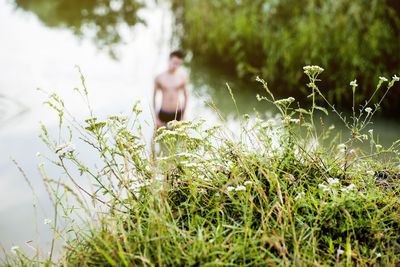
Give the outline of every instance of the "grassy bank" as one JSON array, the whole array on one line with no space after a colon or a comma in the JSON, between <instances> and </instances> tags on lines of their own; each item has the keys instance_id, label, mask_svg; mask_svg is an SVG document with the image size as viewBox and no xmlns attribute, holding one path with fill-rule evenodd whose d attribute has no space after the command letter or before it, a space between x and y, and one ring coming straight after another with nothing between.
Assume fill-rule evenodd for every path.
<instances>
[{"instance_id":1,"label":"grassy bank","mask_svg":"<svg viewBox=\"0 0 400 267\"><path fill-rule=\"evenodd\" d=\"M90 266L94 265L117 266L143 265L148 266L191 266L240 265L255 266L278 265L302 266L317 265L394 265L400 261L399 203L398 184L400 178L399 141L387 148L380 145L373 130L367 131L372 117L379 106L367 101L348 119L342 118L350 133L350 140L345 140L328 125L317 132L316 124L320 123L317 112L327 110L315 104L315 97L320 94L317 84L318 76L323 70L316 66L307 66L304 71L309 80L312 103L310 107L297 108L293 98L275 99L264 81L259 80L266 90L265 96L258 96L259 100L273 103L279 112L278 116L265 121L255 116L242 116L240 132L232 132L223 124L210 126L203 120L170 123L170 128L159 128L152 141L161 145L160 154L153 154L144 143L138 121L141 111L137 104L128 116L111 116L103 120L93 115L82 123L70 118L62 100L51 94L47 103L60 115L60 138L54 139L43 126L42 138L56 155L55 163L66 173L66 180L57 180L42 173L57 215L51 222L56 238L66 243L58 261L52 258L53 253L39 252L32 258L27 258L21 248L13 248L6 258L5 265L33 265L57 263L61 265ZM102 165L86 166L79 158L79 154L73 144L79 142L96 153ZM389 80L382 78L377 88L388 93L398 79ZM89 177L93 184L93 189L81 187L80 176ZM369 142L371 151L361 151L357 147L360 142ZM87 91L84 86L76 91L87 100ZM73 214L80 214L84 223L76 223ZM357 81L352 81L353 95L357 89ZM341 116L331 105L331 110Z\"/></svg>"},{"instance_id":2,"label":"grassy bank","mask_svg":"<svg viewBox=\"0 0 400 267\"><path fill-rule=\"evenodd\" d=\"M355 79L359 81L359 100L368 97L374 89L379 76L388 76L400 71L400 22L399 18L400 6L397 1L376 0L372 1L356 0L357 1L335 0L324 1L306 0L227 0L223 1L171 0L179 27L177 33L182 45L193 53L194 59L229 70L246 79L250 76L260 75L267 80L272 88L276 88L282 95L298 97L308 95L300 67L313 63L330 69L329 75L323 75L322 92L332 101L350 107L352 99L347 92L348 79ZM396 108L400 101L400 94L398 90L392 94L390 103L385 102L387 114L400 111Z\"/></svg>"}]
</instances>

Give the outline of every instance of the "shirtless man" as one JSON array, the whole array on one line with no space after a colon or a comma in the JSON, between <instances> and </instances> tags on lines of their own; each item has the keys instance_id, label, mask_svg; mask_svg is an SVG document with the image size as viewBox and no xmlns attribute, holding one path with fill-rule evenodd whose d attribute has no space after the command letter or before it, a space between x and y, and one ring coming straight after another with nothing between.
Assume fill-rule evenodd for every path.
<instances>
[{"instance_id":1,"label":"shirtless man","mask_svg":"<svg viewBox=\"0 0 400 267\"><path fill-rule=\"evenodd\" d=\"M180 51L175 51L170 54L168 69L156 76L153 97L153 104L157 128L167 125L168 122L174 120L183 120L187 102L187 93L188 77L186 73L180 71L179 68L183 61L185 55ZM161 90L162 94L162 103L159 112L157 112L156 105L156 95L158 90ZM179 98L179 93L183 90L184 98L184 102L182 107Z\"/></svg>"}]
</instances>

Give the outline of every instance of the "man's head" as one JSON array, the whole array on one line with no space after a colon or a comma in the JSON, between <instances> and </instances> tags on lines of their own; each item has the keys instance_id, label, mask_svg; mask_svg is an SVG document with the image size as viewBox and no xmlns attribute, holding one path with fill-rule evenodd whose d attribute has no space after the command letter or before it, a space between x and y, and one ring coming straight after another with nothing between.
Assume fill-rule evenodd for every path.
<instances>
[{"instance_id":1,"label":"man's head","mask_svg":"<svg viewBox=\"0 0 400 267\"><path fill-rule=\"evenodd\" d=\"M169 62L169 69L170 71L174 71L182 64L184 57L184 53L181 51L179 50L177 50L170 53Z\"/></svg>"}]
</instances>

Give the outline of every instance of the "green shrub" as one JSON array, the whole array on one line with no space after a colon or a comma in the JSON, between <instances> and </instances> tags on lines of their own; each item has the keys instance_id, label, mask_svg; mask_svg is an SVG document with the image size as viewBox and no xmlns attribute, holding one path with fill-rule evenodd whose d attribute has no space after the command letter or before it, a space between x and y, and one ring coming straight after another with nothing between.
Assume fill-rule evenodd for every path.
<instances>
[{"instance_id":1,"label":"green shrub","mask_svg":"<svg viewBox=\"0 0 400 267\"><path fill-rule=\"evenodd\" d=\"M364 99L373 91L377 76L391 76L400 71L400 6L398 1L374 0L370 1L360 0L353 1L339 0L225 0L221 1L203 0L171 0L178 23L182 28L178 28L177 33L183 47L193 52L195 60L208 62L234 72L243 77L258 75L263 77L281 96L299 96L306 92L301 67L305 65L317 64L330 70L329 75L323 76L322 91L330 101L334 101L348 107L351 102L351 94L348 94L348 80L357 79L360 84L358 100ZM395 90L385 108L389 112L398 112L397 106L400 102L400 92Z\"/></svg>"}]
</instances>

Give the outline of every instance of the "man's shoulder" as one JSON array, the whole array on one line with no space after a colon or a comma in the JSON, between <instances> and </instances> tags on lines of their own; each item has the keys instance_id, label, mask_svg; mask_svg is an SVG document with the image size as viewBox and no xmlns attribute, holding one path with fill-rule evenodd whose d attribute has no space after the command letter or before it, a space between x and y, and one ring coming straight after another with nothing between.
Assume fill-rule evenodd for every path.
<instances>
[{"instance_id":1,"label":"man's shoulder","mask_svg":"<svg viewBox=\"0 0 400 267\"><path fill-rule=\"evenodd\" d=\"M189 75L187 74L188 73L182 70L180 70L179 75L181 78L187 82L189 79Z\"/></svg>"},{"instance_id":2,"label":"man's shoulder","mask_svg":"<svg viewBox=\"0 0 400 267\"><path fill-rule=\"evenodd\" d=\"M164 75L165 77L165 72L162 72L156 75L154 80L157 82L161 82L160 81L163 77Z\"/></svg>"}]
</instances>

